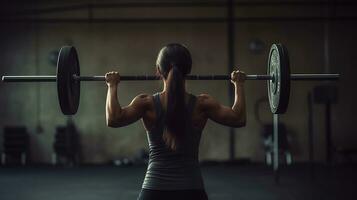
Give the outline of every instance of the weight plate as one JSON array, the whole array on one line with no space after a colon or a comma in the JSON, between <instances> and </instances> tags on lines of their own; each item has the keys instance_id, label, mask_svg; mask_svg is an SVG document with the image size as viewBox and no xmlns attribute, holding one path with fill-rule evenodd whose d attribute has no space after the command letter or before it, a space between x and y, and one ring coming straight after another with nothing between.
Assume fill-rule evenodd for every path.
<instances>
[{"instance_id":1,"label":"weight plate","mask_svg":"<svg viewBox=\"0 0 357 200\"><path fill-rule=\"evenodd\" d=\"M80 93L80 80L74 80L73 77L74 74L80 76L80 70L77 52L73 46L65 46L60 49L57 64L57 85L58 97L60 105L61 111L66 115L72 115L76 113L78 109L79 105Z\"/></svg>"},{"instance_id":2,"label":"weight plate","mask_svg":"<svg viewBox=\"0 0 357 200\"><path fill-rule=\"evenodd\" d=\"M289 101L290 89L290 69L288 52L284 45L280 44L273 44L270 50L268 60L267 73L271 75L273 79L267 81L268 93L269 100L271 112L275 114L282 114L286 112L288 105Z\"/></svg>"}]
</instances>

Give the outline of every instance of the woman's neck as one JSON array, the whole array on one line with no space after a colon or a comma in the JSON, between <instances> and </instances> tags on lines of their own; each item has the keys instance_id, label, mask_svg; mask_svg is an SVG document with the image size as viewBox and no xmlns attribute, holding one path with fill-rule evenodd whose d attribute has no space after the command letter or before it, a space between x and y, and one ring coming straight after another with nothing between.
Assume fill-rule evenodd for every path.
<instances>
[{"instance_id":1,"label":"woman's neck","mask_svg":"<svg viewBox=\"0 0 357 200\"><path fill-rule=\"evenodd\" d=\"M167 90L167 85L165 80L163 80L164 87L163 88L162 93L165 93ZM183 83L185 86L185 92L186 90L186 86L185 81L184 79Z\"/></svg>"}]
</instances>

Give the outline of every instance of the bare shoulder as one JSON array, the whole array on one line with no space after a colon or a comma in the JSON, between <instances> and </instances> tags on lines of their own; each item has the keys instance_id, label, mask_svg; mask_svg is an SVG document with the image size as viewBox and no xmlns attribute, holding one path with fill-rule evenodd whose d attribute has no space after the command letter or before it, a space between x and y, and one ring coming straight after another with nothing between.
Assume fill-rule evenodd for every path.
<instances>
[{"instance_id":1,"label":"bare shoulder","mask_svg":"<svg viewBox=\"0 0 357 200\"><path fill-rule=\"evenodd\" d=\"M138 95L134 98L136 98L141 100L145 100L143 101L147 100L152 99L152 95L146 94L147 93L143 93Z\"/></svg>"},{"instance_id":2,"label":"bare shoulder","mask_svg":"<svg viewBox=\"0 0 357 200\"><path fill-rule=\"evenodd\" d=\"M133 103L137 103L143 106L148 106L153 105L153 99L152 95L143 93L138 95L133 99Z\"/></svg>"},{"instance_id":3,"label":"bare shoulder","mask_svg":"<svg viewBox=\"0 0 357 200\"><path fill-rule=\"evenodd\" d=\"M202 94L201 94L197 96L197 100L201 102L202 103L209 103L213 101L215 101L215 100L211 95L204 93Z\"/></svg>"},{"instance_id":4,"label":"bare shoulder","mask_svg":"<svg viewBox=\"0 0 357 200\"><path fill-rule=\"evenodd\" d=\"M198 104L199 108L204 109L209 107L213 104L214 104L215 101L213 97L208 94L204 94L206 93L202 94L201 94L197 96L197 106Z\"/></svg>"}]
</instances>

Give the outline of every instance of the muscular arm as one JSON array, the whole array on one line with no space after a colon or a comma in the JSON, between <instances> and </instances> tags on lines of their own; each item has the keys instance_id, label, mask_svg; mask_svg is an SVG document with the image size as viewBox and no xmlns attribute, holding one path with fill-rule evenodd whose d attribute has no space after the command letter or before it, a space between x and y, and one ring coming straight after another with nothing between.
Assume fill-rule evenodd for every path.
<instances>
[{"instance_id":1,"label":"muscular arm","mask_svg":"<svg viewBox=\"0 0 357 200\"><path fill-rule=\"evenodd\" d=\"M135 97L129 105L122 108L120 104L119 105L117 90L118 92L118 83L120 82L120 78L119 74L115 72L110 72L112 73L107 73L106 78L108 87L106 103L106 120L107 126L112 127L120 127L128 125L135 122L141 118L142 118L148 107L150 100L150 95L142 94Z\"/></svg>"},{"instance_id":2,"label":"muscular arm","mask_svg":"<svg viewBox=\"0 0 357 200\"><path fill-rule=\"evenodd\" d=\"M231 108L220 104L220 103L210 96L208 95L200 95L200 99L202 100L202 104L204 107L204 111L208 118L216 122L227 126L236 127L241 127L245 126L246 122L246 111L245 100L244 87L244 83L234 82L235 88L235 98L233 106Z\"/></svg>"},{"instance_id":3,"label":"muscular arm","mask_svg":"<svg viewBox=\"0 0 357 200\"><path fill-rule=\"evenodd\" d=\"M117 87L111 86L112 87L108 87L108 90L106 104L106 118L107 126L112 127L120 127L128 125L135 122L143 117L147 107L149 95L143 94L136 96L129 105L122 108L119 103L117 96Z\"/></svg>"}]
</instances>

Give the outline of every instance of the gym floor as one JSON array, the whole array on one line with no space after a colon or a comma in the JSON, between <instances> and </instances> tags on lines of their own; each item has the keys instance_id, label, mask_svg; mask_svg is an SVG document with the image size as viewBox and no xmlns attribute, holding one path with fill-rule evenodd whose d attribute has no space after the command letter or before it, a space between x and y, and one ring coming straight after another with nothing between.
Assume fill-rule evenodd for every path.
<instances>
[{"instance_id":1,"label":"gym floor","mask_svg":"<svg viewBox=\"0 0 357 200\"><path fill-rule=\"evenodd\" d=\"M229 165L217 164L215 165L203 165L202 170L209 199L214 200L231 200L235 199L244 200L298 200L321 199L325 200L336 199L356 199L357 195L356 184L357 186L357 170L356 166L315 166L315 178L311 179L309 166L305 164L297 164L284 168L281 173L281 184L275 185L272 172L267 166L254 164L238 165ZM5 168L0 168L0 200L18 200L22 199L33 200L96 200L100 199L111 200L123 199L128 200L136 199L139 192L146 168L142 166L119 167L109 166L90 166L67 168L52 167L42 166L43 167Z\"/></svg>"}]
</instances>

